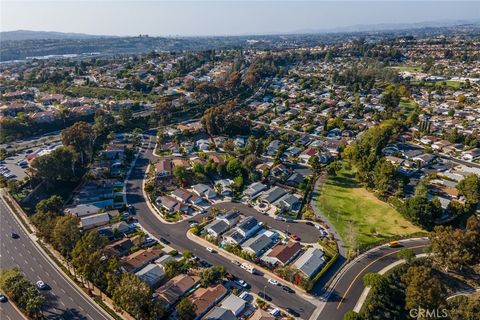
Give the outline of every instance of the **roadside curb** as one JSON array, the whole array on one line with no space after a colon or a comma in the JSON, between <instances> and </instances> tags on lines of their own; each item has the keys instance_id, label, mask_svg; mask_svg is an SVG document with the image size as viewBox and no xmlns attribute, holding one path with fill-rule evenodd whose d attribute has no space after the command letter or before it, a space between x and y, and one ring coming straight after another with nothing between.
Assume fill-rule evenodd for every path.
<instances>
[{"instance_id":1,"label":"roadside curb","mask_svg":"<svg viewBox=\"0 0 480 320\"><path fill-rule=\"evenodd\" d=\"M295 290L297 294L301 294L303 297L311 299L313 297L309 294L303 289L281 278L277 275L270 271L252 262L242 258L219 247L214 248L219 251L217 253L229 259L239 261L243 263L246 263L254 265L254 267L264 273L264 275L268 275L271 277L276 279L284 285L290 287ZM204 247L215 246L212 244L206 240L202 238L195 235L189 230L187 233L187 238L192 241L196 242Z\"/></svg>"},{"instance_id":2,"label":"roadside curb","mask_svg":"<svg viewBox=\"0 0 480 320\"><path fill-rule=\"evenodd\" d=\"M366 286L362 292L362 293L353 310L354 312L359 313L372 287L368 286L367 287ZM385 267L376 273L383 275L389 271L390 270L406 262L407 261L403 259L401 260L395 261L395 262ZM415 256L418 258L426 257L429 255L427 254L419 254Z\"/></svg>"},{"instance_id":3,"label":"roadside curb","mask_svg":"<svg viewBox=\"0 0 480 320\"><path fill-rule=\"evenodd\" d=\"M76 284L70 276L65 273L63 269L59 267L56 263L45 250L37 241L42 241L35 235L35 231L31 234L19 219L23 220L34 230L36 230L29 221L25 221L25 217L19 218L13 211L13 210L7 202L5 202L10 210L14 218L18 222L20 226L23 230L33 242L34 246L41 254L59 274L63 276L67 281L73 289L79 292L85 297L87 302L91 304L97 310L101 313L107 318L112 320L115 319L99 305L95 302L93 298L83 291L81 287ZM2 198L5 198L5 194L2 194ZM102 298L103 303L107 303L103 300ZM111 309L114 310L112 305ZM16 203L14 201L14 206ZM21 213L18 214L22 215Z\"/></svg>"}]
</instances>

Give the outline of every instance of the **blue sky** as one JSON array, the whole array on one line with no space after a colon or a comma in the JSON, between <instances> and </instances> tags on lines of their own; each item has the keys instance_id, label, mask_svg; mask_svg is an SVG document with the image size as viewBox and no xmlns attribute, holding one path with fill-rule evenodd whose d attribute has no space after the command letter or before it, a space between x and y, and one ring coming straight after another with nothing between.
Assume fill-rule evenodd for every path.
<instances>
[{"instance_id":1,"label":"blue sky","mask_svg":"<svg viewBox=\"0 0 480 320\"><path fill-rule=\"evenodd\" d=\"M317 31L355 25L366 25L390 23L409 23L444 20L473 19L480 19L480 1L463 2L459 1L328 1L237 1L229 0L207 1L97 1L76 1L68 0L52 2L48 1L9 1L1 0L1 31L19 30L17 29L85 33L111 35L133 35L144 34L165 36L170 35L225 35L258 34L311 31Z\"/></svg>"}]
</instances>

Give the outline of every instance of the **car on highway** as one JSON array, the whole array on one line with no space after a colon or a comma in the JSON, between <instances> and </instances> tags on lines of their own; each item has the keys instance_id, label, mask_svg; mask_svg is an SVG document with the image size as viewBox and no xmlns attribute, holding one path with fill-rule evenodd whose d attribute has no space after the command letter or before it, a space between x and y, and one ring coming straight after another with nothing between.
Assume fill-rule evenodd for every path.
<instances>
[{"instance_id":1,"label":"car on highway","mask_svg":"<svg viewBox=\"0 0 480 320\"><path fill-rule=\"evenodd\" d=\"M36 282L36 287L40 290L44 290L48 288L48 286L42 281L40 280Z\"/></svg>"},{"instance_id":2,"label":"car on highway","mask_svg":"<svg viewBox=\"0 0 480 320\"><path fill-rule=\"evenodd\" d=\"M270 278L269 280L268 278L268 283L269 283L276 286L280 284L279 283L277 280Z\"/></svg>"},{"instance_id":3,"label":"car on highway","mask_svg":"<svg viewBox=\"0 0 480 320\"><path fill-rule=\"evenodd\" d=\"M215 253L215 250L213 248L209 247L207 247L206 250L211 253Z\"/></svg>"},{"instance_id":4,"label":"car on highway","mask_svg":"<svg viewBox=\"0 0 480 320\"><path fill-rule=\"evenodd\" d=\"M292 240L296 241L300 241L300 238L295 234L291 234L290 237Z\"/></svg>"},{"instance_id":5,"label":"car on highway","mask_svg":"<svg viewBox=\"0 0 480 320\"><path fill-rule=\"evenodd\" d=\"M7 302L7 300L8 300L6 296L2 294L0 294L0 302L3 303Z\"/></svg>"},{"instance_id":6,"label":"car on highway","mask_svg":"<svg viewBox=\"0 0 480 320\"><path fill-rule=\"evenodd\" d=\"M399 245L398 241L390 241L388 244L389 247L394 248L399 246Z\"/></svg>"},{"instance_id":7,"label":"car on highway","mask_svg":"<svg viewBox=\"0 0 480 320\"><path fill-rule=\"evenodd\" d=\"M289 287L287 286L282 286L282 288L285 292L290 293L295 293L295 291Z\"/></svg>"},{"instance_id":8,"label":"car on highway","mask_svg":"<svg viewBox=\"0 0 480 320\"><path fill-rule=\"evenodd\" d=\"M269 296L265 294L263 293L265 292L259 291L258 294L259 297L262 298L267 301L272 301L272 298Z\"/></svg>"},{"instance_id":9,"label":"car on highway","mask_svg":"<svg viewBox=\"0 0 480 320\"><path fill-rule=\"evenodd\" d=\"M299 317L300 315L297 311L289 307L288 306L285 310L290 314L295 317Z\"/></svg>"},{"instance_id":10,"label":"car on highway","mask_svg":"<svg viewBox=\"0 0 480 320\"><path fill-rule=\"evenodd\" d=\"M11 238L16 239L20 238L18 237L20 236L16 233L12 232L11 234Z\"/></svg>"}]
</instances>

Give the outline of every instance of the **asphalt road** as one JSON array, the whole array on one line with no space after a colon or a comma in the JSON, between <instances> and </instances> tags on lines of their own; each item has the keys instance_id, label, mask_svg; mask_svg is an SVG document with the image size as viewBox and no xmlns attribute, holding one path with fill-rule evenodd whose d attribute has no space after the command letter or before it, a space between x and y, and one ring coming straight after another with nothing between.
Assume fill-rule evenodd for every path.
<instances>
[{"instance_id":1,"label":"asphalt road","mask_svg":"<svg viewBox=\"0 0 480 320\"><path fill-rule=\"evenodd\" d=\"M36 246L20 225L4 202L2 197L0 203L0 269L15 267L20 268L27 278L34 283L39 280L43 281L51 288L41 292L47 297L47 301L42 310L44 315L48 319L82 319L99 320L110 319L102 310L83 295L78 288L66 279L63 274L58 271ZM0 319L20 319L18 313L9 305L11 302L0 304ZM11 236L12 232L18 233L19 238L14 240Z\"/></svg>"},{"instance_id":2,"label":"asphalt road","mask_svg":"<svg viewBox=\"0 0 480 320\"><path fill-rule=\"evenodd\" d=\"M157 160L152 154L152 150L148 149L146 153L141 153L133 170L127 184L127 201L135 206L138 221L149 233L158 238L163 237L171 242L171 246L180 251L188 250L201 259L207 261L213 265L222 265L226 267L227 271L244 280L253 287L250 289L255 293L265 290L266 294L273 299L273 303L282 308L290 307L299 312L302 319L308 319L315 309L314 305L296 294L284 292L280 287L269 284L265 278L259 275L253 275L233 264L227 259L218 254L208 252L203 246L191 241L186 237L186 233L189 227L189 222L185 221L175 224L165 224L155 217L156 213L150 211L145 202L142 191L142 183L145 171L150 159L152 161Z\"/></svg>"},{"instance_id":3,"label":"asphalt road","mask_svg":"<svg viewBox=\"0 0 480 320\"><path fill-rule=\"evenodd\" d=\"M403 248L411 248L417 254L423 253L423 250L428 243L427 239L410 240L402 241L400 246L396 248L391 248L385 245L380 247L364 256L356 262L341 275L333 289L329 295L325 305L320 315L319 319L337 320L343 320L344 314L348 311L353 310L364 289L363 280L363 276L369 272L377 272L398 260L397 252Z\"/></svg>"}]
</instances>

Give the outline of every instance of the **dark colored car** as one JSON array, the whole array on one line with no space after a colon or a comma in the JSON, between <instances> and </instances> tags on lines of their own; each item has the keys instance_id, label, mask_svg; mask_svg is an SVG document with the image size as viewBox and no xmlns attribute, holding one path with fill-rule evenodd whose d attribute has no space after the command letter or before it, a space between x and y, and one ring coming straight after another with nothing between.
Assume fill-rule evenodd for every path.
<instances>
[{"instance_id":1,"label":"dark colored car","mask_svg":"<svg viewBox=\"0 0 480 320\"><path fill-rule=\"evenodd\" d=\"M11 237L14 239L18 239L19 237L20 236L16 233L12 232Z\"/></svg>"},{"instance_id":2,"label":"dark colored car","mask_svg":"<svg viewBox=\"0 0 480 320\"><path fill-rule=\"evenodd\" d=\"M272 301L272 298L269 296L263 293L265 292L261 291L259 293L258 291L258 296L262 298L267 301Z\"/></svg>"},{"instance_id":3,"label":"dark colored car","mask_svg":"<svg viewBox=\"0 0 480 320\"><path fill-rule=\"evenodd\" d=\"M313 222L309 221L307 221L306 224L310 226L314 226Z\"/></svg>"},{"instance_id":4,"label":"dark colored car","mask_svg":"<svg viewBox=\"0 0 480 320\"><path fill-rule=\"evenodd\" d=\"M301 315L298 312L293 309L289 307L287 307L286 310L287 312L295 317L299 317Z\"/></svg>"},{"instance_id":5,"label":"dark colored car","mask_svg":"<svg viewBox=\"0 0 480 320\"><path fill-rule=\"evenodd\" d=\"M166 239L162 237L158 240L160 240L160 242L165 243L163 244L169 245L170 243L171 242Z\"/></svg>"},{"instance_id":6,"label":"dark colored car","mask_svg":"<svg viewBox=\"0 0 480 320\"><path fill-rule=\"evenodd\" d=\"M283 286L282 289L286 292L291 293L295 293L295 291L289 287L285 286Z\"/></svg>"},{"instance_id":7,"label":"dark colored car","mask_svg":"<svg viewBox=\"0 0 480 320\"><path fill-rule=\"evenodd\" d=\"M0 295L0 302L3 303L8 301L7 297L5 295L1 294Z\"/></svg>"},{"instance_id":8,"label":"dark colored car","mask_svg":"<svg viewBox=\"0 0 480 320\"><path fill-rule=\"evenodd\" d=\"M204 260L203 260L199 262L199 265L204 268L208 268L212 266L213 265L208 262Z\"/></svg>"}]
</instances>

